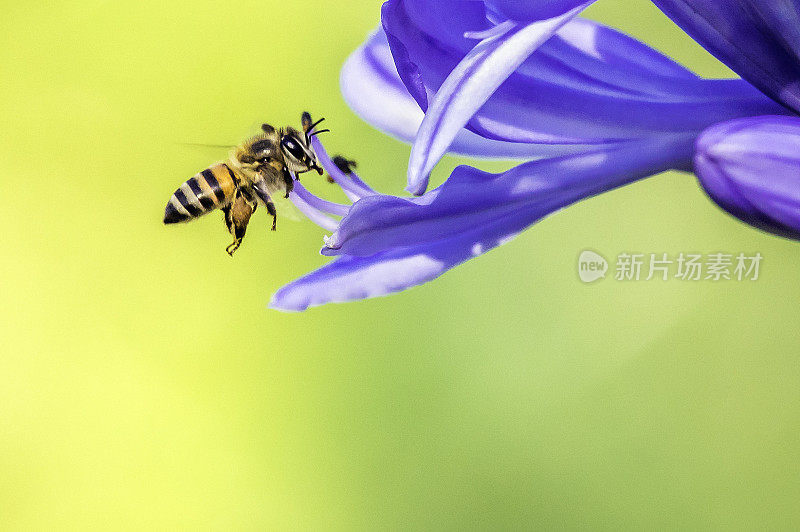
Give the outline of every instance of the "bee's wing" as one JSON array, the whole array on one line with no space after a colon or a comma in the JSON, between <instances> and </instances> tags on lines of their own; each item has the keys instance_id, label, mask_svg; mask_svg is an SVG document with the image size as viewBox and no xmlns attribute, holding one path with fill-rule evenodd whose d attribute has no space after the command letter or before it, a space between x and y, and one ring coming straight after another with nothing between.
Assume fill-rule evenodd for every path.
<instances>
[{"instance_id":1,"label":"bee's wing","mask_svg":"<svg viewBox=\"0 0 800 532\"><path fill-rule=\"evenodd\" d=\"M265 191L269 195L269 199L275 207L278 217L282 219L286 219L294 221L300 221L303 217L301 213L289 199L285 197L285 191L276 184L274 180L264 181L254 185L254 189L261 200L261 203L264 203L264 195Z\"/></svg>"},{"instance_id":2,"label":"bee's wing","mask_svg":"<svg viewBox=\"0 0 800 532\"><path fill-rule=\"evenodd\" d=\"M285 193L277 193L272 196L272 200L275 205L280 220L286 219L296 222L302 221L304 217L301 212L291 201L292 200L285 198Z\"/></svg>"},{"instance_id":3,"label":"bee's wing","mask_svg":"<svg viewBox=\"0 0 800 532\"><path fill-rule=\"evenodd\" d=\"M234 145L216 144L198 143L194 143L186 142L184 143L180 143L180 145L190 147L202 148L217 149L224 149L229 150L234 147Z\"/></svg>"}]
</instances>

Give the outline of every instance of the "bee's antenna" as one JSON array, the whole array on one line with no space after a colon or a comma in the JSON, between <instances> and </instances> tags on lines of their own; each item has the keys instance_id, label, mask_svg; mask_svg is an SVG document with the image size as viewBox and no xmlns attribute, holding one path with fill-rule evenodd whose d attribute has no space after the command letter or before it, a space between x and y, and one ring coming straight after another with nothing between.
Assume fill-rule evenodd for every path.
<instances>
[{"instance_id":1,"label":"bee's antenna","mask_svg":"<svg viewBox=\"0 0 800 532\"><path fill-rule=\"evenodd\" d=\"M322 118L310 125L309 130L310 131L312 130L318 125L326 119L324 117Z\"/></svg>"},{"instance_id":2,"label":"bee's antenna","mask_svg":"<svg viewBox=\"0 0 800 532\"><path fill-rule=\"evenodd\" d=\"M303 113L303 126L305 133L306 139L306 143L310 145L311 137L318 134L322 132L331 131L326 129L327 130L314 131L315 127L325 120L324 117L313 123L311 123L311 119L309 113Z\"/></svg>"}]
</instances>

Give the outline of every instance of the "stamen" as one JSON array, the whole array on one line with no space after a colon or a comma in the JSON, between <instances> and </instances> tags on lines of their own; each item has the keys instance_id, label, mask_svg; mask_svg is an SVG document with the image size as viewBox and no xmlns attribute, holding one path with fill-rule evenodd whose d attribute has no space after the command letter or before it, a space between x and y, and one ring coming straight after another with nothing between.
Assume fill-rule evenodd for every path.
<instances>
[{"instance_id":1,"label":"stamen","mask_svg":"<svg viewBox=\"0 0 800 532\"><path fill-rule=\"evenodd\" d=\"M297 189L297 184L295 184L295 191L288 196L291 202L311 221L327 231L334 232L338 227L338 222L320 210L312 206L302 198L299 194L295 193Z\"/></svg>"},{"instance_id":2,"label":"stamen","mask_svg":"<svg viewBox=\"0 0 800 532\"><path fill-rule=\"evenodd\" d=\"M362 197L367 196L376 195L376 192L353 173L349 175L342 172L334 163L318 139L315 136L312 140L312 145L318 160L325 170L351 199L351 200L356 201Z\"/></svg>"},{"instance_id":3,"label":"stamen","mask_svg":"<svg viewBox=\"0 0 800 532\"><path fill-rule=\"evenodd\" d=\"M318 197L306 189L303 185L296 181L293 190L300 198L312 207L329 214L340 216L344 216L348 213L350 206L328 201Z\"/></svg>"},{"instance_id":4,"label":"stamen","mask_svg":"<svg viewBox=\"0 0 800 532\"><path fill-rule=\"evenodd\" d=\"M367 183L360 179L359 175L355 171L351 171L350 173L344 174L352 180L356 184L365 189L372 191L372 196L378 193L372 189Z\"/></svg>"}]
</instances>

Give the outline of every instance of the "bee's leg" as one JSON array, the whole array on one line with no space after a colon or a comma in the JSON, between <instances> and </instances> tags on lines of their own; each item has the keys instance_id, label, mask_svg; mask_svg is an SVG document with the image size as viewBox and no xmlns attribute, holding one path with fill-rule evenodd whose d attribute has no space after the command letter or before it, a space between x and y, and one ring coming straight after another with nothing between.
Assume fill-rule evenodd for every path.
<instances>
[{"instance_id":1,"label":"bee's leg","mask_svg":"<svg viewBox=\"0 0 800 532\"><path fill-rule=\"evenodd\" d=\"M309 112L306 111L302 113L301 118L301 122L304 133L308 133L311 127L312 123L312 121L311 116Z\"/></svg>"},{"instance_id":2,"label":"bee's leg","mask_svg":"<svg viewBox=\"0 0 800 532\"><path fill-rule=\"evenodd\" d=\"M308 135L318 125L326 119L324 118L320 119L313 123L312 121L310 113L306 111L302 113L301 117L301 121L303 132Z\"/></svg>"},{"instance_id":3,"label":"bee's leg","mask_svg":"<svg viewBox=\"0 0 800 532\"><path fill-rule=\"evenodd\" d=\"M274 204L263 182L257 182L253 188L256 194L265 205L268 212L273 218L271 230L276 231L277 212Z\"/></svg>"},{"instance_id":4,"label":"bee's leg","mask_svg":"<svg viewBox=\"0 0 800 532\"><path fill-rule=\"evenodd\" d=\"M240 247L242 240L243 239L237 239L231 244L227 247L226 248L226 252L232 257L235 251Z\"/></svg>"},{"instance_id":5,"label":"bee's leg","mask_svg":"<svg viewBox=\"0 0 800 532\"><path fill-rule=\"evenodd\" d=\"M286 191L285 198L289 198L290 193L293 191L294 185L294 181L291 174L288 169L284 167L283 172L283 178L285 185Z\"/></svg>"},{"instance_id":6,"label":"bee's leg","mask_svg":"<svg viewBox=\"0 0 800 532\"><path fill-rule=\"evenodd\" d=\"M229 227L230 232L234 237L234 242L226 248L226 252L231 256L240 246L244 238L249 221L249 217L247 220L234 220L232 226Z\"/></svg>"},{"instance_id":7,"label":"bee's leg","mask_svg":"<svg viewBox=\"0 0 800 532\"><path fill-rule=\"evenodd\" d=\"M235 241L226 248L226 252L231 256L233 256L233 254L240 245L242 240L236 239L235 234L236 233L235 226L231 212L231 207L230 205L223 208L224 218L225 223L228 230L231 235L234 235Z\"/></svg>"},{"instance_id":8,"label":"bee's leg","mask_svg":"<svg viewBox=\"0 0 800 532\"><path fill-rule=\"evenodd\" d=\"M276 209L274 203L270 200L266 205L267 211L272 217L272 221L271 230L276 232L276 228L277 214Z\"/></svg>"},{"instance_id":9,"label":"bee's leg","mask_svg":"<svg viewBox=\"0 0 800 532\"><path fill-rule=\"evenodd\" d=\"M247 198L240 189L237 189L234 199L231 205L224 209L226 224L235 241L226 248L226 252L231 256L238 249L242 242L251 216L255 209L255 202Z\"/></svg>"}]
</instances>

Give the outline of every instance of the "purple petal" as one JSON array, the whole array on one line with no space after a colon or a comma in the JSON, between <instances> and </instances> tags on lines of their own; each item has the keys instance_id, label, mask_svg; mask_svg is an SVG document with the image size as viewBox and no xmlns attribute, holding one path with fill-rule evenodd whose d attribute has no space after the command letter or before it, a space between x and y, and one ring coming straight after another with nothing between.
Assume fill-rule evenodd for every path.
<instances>
[{"instance_id":1,"label":"purple petal","mask_svg":"<svg viewBox=\"0 0 800 532\"><path fill-rule=\"evenodd\" d=\"M392 247L401 247L452 237L464 231L516 213L535 220L574 202L667 169L688 164L693 152L693 136L681 136L661 139L636 141L616 146L608 146L588 152L560 158L529 162L500 174L488 174L467 166L458 167L442 186L418 198L399 198L391 196L375 196L356 202L329 240L322 254L367 256Z\"/></svg>"},{"instance_id":2,"label":"purple petal","mask_svg":"<svg viewBox=\"0 0 800 532\"><path fill-rule=\"evenodd\" d=\"M725 210L749 224L769 232L794 239L800 239L800 117L764 116L726 122L710 128L698 140L695 167L700 182L711 198Z\"/></svg>"},{"instance_id":3,"label":"purple petal","mask_svg":"<svg viewBox=\"0 0 800 532\"><path fill-rule=\"evenodd\" d=\"M554 17L565 13L584 3L584 0L484 0L484 3L495 12L509 19L519 21L525 21L540 20Z\"/></svg>"},{"instance_id":4,"label":"purple petal","mask_svg":"<svg viewBox=\"0 0 800 532\"><path fill-rule=\"evenodd\" d=\"M632 38L591 21L576 19L563 27L524 62L495 92L466 126L484 137L523 143L574 145L598 145L666 133L699 132L716 122L749 115L781 113L783 109L742 80L702 80L671 60ZM391 0L383 6L382 20L401 80L423 110L450 73L475 46L475 42L462 36L465 32L486 30L493 27L480 3L459 1L425 2L421 0Z\"/></svg>"},{"instance_id":5,"label":"purple petal","mask_svg":"<svg viewBox=\"0 0 800 532\"><path fill-rule=\"evenodd\" d=\"M307 190L299 181L295 181L293 188L293 193L297 195L300 199L311 207L320 211L321 212L338 216L345 216L349 210L350 205L346 205L328 201L316 196ZM292 197L290 194L290 200Z\"/></svg>"},{"instance_id":6,"label":"purple petal","mask_svg":"<svg viewBox=\"0 0 800 532\"><path fill-rule=\"evenodd\" d=\"M327 231L335 231L338 226L338 221L330 217L327 213L312 205L305 197L296 191L290 194L290 200L295 206L299 210L311 221Z\"/></svg>"},{"instance_id":7,"label":"purple petal","mask_svg":"<svg viewBox=\"0 0 800 532\"><path fill-rule=\"evenodd\" d=\"M733 70L772 98L796 111L800 111L800 4L795 0L652 0L655 4L697 41Z\"/></svg>"},{"instance_id":8,"label":"purple petal","mask_svg":"<svg viewBox=\"0 0 800 532\"><path fill-rule=\"evenodd\" d=\"M388 295L431 281L455 266L510 240L529 223L518 217L505 220L498 220L465 232L455 238L407 248L396 248L368 257L342 256L319 269L285 286L275 293L270 303L271 308L286 311L301 311L311 307L334 302L345 302Z\"/></svg>"},{"instance_id":9,"label":"purple petal","mask_svg":"<svg viewBox=\"0 0 800 532\"><path fill-rule=\"evenodd\" d=\"M429 174L448 149L458 133L472 118L500 85L540 46L546 41L562 26L580 13L590 3L585 3L557 17L511 27L505 33L482 40L470 51L450 73L438 89L427 111L412 148L408 171L408 192L421 195L427 187Z\"/></svg>"},{"instance_id":10,"label":"purple petal","mask_svg":"<svg viewBox=\"0 0 800 532\"><path fill-rule=\"evenodd\" d=\"M345 100L354 112L372 126L402 141L412 143L425 115L404 85L398 75L384 31L380 27L348 58L341 72L341 89ZM498 141L484 138L463 128L450 147L449 152L473 157L527 159L557 156L585 149L582 145L549 145Z\"/></svg>"},{"instance_id":11,"label":"purple petal","mask_svg":"<svg viewBox=\"0 0 800 532\"><path fill-rule=\"evenodd\" d=\"M348 250L370 254L363 256L343 255L327 265L289 284L277 292L270 303L273 308L296 311L331 302L341 302L387 295L430 281L453 267L509 241L522 230L549 214L574 202L685 162L692 157L693 142L690 136L668 140L644 141L556 160L530 162L502 174L492 175L467 166L459 167L443 186L419 198L403 199L386 196L373 196L360 200L345 219L360 228L348 242L341 242Z\"/></svg>"}]
</instances>

